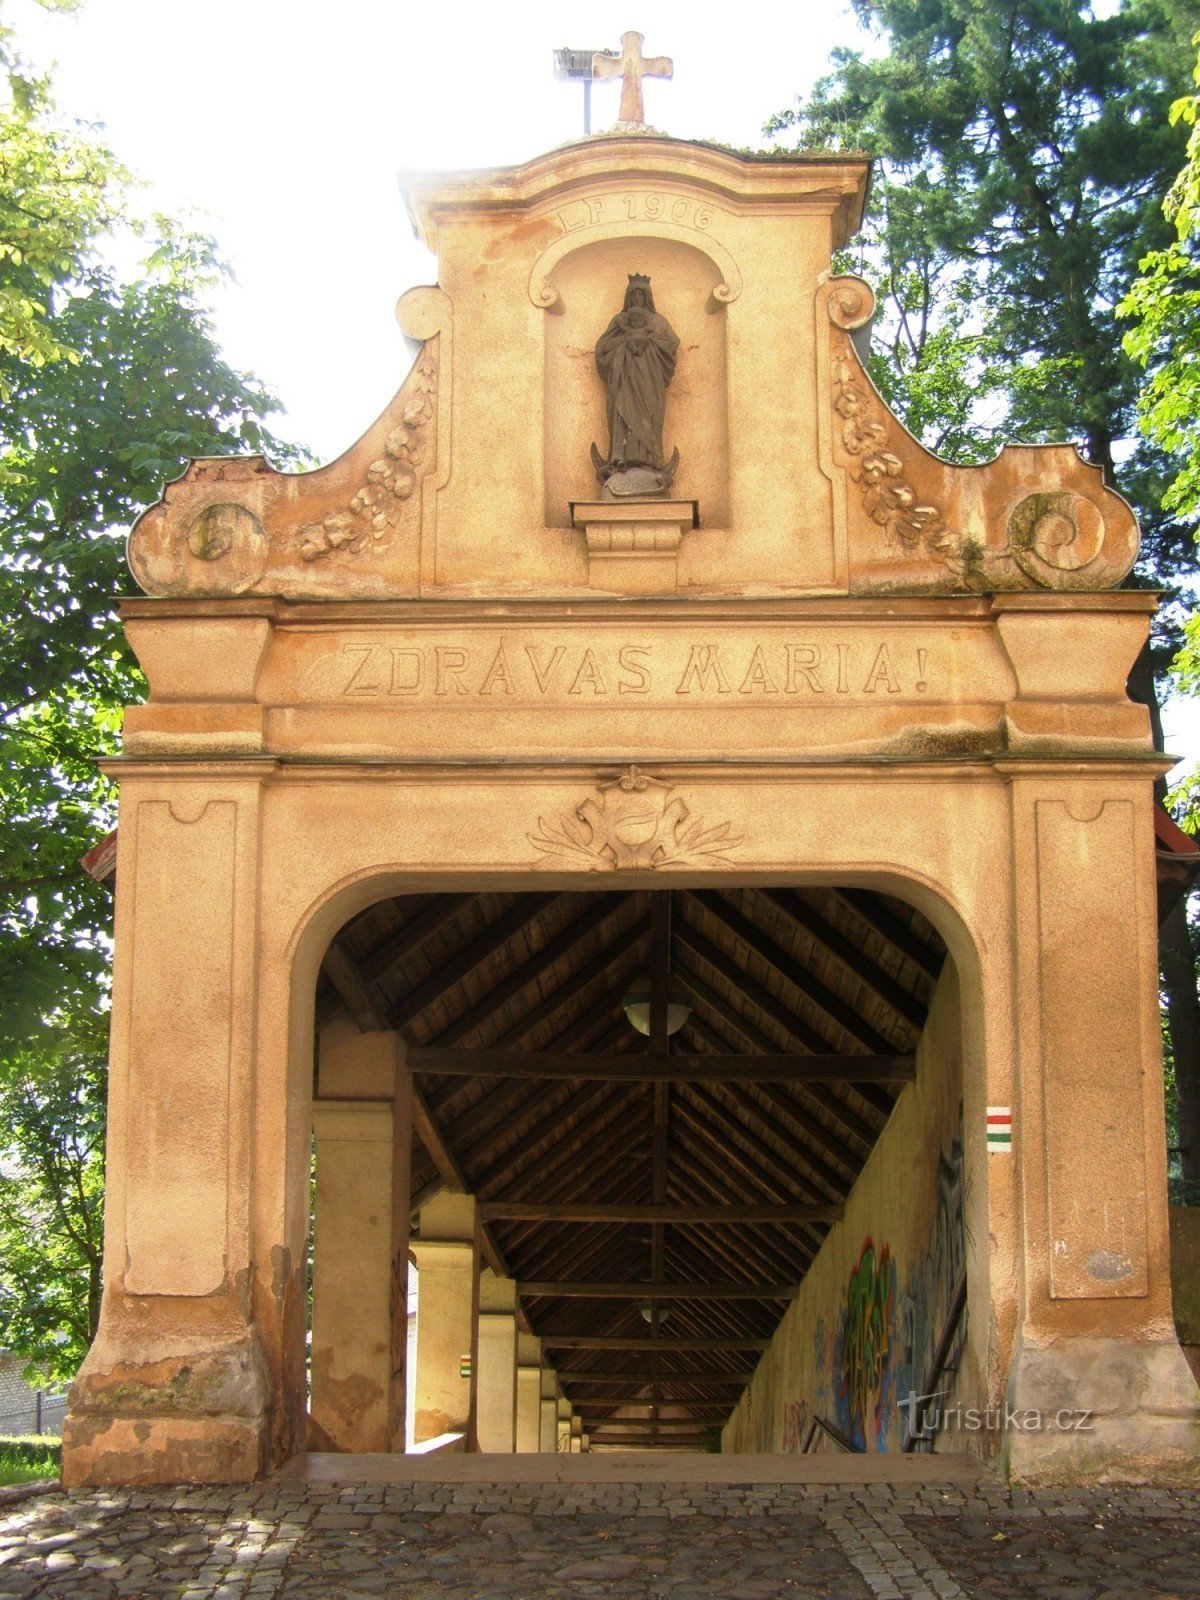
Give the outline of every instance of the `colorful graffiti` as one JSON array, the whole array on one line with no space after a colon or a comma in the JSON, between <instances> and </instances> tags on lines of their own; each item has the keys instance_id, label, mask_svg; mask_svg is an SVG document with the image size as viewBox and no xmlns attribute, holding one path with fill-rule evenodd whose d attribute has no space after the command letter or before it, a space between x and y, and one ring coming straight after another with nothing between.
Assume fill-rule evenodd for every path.
<instances>
[{"instance_id":1,"label":"colorful graffiti","mask_svg":"<svg viewBox=\"0 0 1200 1600\"><path fill-rule=\"evenodd\" d=\"M908 1395L930 1395L951 1385L966 1341L967 1321L963 1291L966 1267L965 1191L960 1103L957 1134L951 1139L949 1150L940 1152L937 1166L936 1205L930 1242L908 1276L901 1307L902 1335L896 1387L902 1399ZM914 1440L908 1432L916 1417L905 1407L905 1446L931 1450L933 1434L916 1427Z\"/></svg>"},{"instance_id":2,"label":"colorful graffiti","mask_svg":"<svg viewBox=\"0 0 1200 1600\"><path fill-rule=\"evenodd\" d=\"M891 1406L891 1353L895 1335L896 1297L896 1268L887 1243L878 1249L868 1237L848 1281L844 1306L839 1320L836 1407L839 1426L855 1449L867 1450L869 1436L877 1450L885 1450Z\"/></svg>"},{"instance_id":3,"label":"colorful graffiti","mask_svg":"<svg viewBox=\"0 0 1200 1600\"><path fill-rule=\"evenodd\" d=\"M808 1421L808 1402L803 1399L796 1399L784 1404L782 1411L781 1439L780 1448L783 1453L801 1453L804 1445Z\"/></svg>"}]
</instances>

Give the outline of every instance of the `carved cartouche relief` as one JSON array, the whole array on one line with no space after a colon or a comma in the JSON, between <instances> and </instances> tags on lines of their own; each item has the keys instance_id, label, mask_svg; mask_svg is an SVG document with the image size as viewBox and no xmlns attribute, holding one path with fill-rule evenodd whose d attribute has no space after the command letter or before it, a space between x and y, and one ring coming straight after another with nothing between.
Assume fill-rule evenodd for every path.
<instances>
[{"instance_id":1,"label":"carved cartouche relief","mask_svg":"<svg viewBox=\"0 0 1200 1600\"><path fill-rule=\"evenodd\" d=\"M622 869L660 869L721 865L741 841L728 821L711 827L692 817L688 805L672 787L631 767L619 777L599 785L568 813L551 823L539 817L537 832L527 836L540 855L535 865L542 870L604 871Z\"/></svg>"}]
</instances>

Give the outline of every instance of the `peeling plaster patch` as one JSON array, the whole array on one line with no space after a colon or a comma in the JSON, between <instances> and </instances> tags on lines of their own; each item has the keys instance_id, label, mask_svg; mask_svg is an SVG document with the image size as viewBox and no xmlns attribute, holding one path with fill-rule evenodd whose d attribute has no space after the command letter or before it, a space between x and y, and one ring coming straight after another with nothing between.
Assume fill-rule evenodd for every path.
<instances>
[{"instance_id":1,"label":"peeling plaster patch","mask_svg":"<svg viewBox=\"0 0 1200 1600\"><path fill-rule=\"evenodd\" d=\"M282 1311L292 1272L290 1250L276 1244L271 1251L272 1273L272 1291L278 1308Z\"/></svg>"},{"instance_id":2,"label":"peeling plaster patch","mask_svg":"<svg viewBox=\"0 0 1200 1600\"><path fill-rule=\"evenodd\" d=\"M1129 1257L1119 1252L1107 1250L1097 1250L1092 1252L1087 1261L1087 1272L1093 1278L1100 1281L1114 1281L1128 1277L1132 1274L1133 1266Z\"/></svg>"}]
</instances>

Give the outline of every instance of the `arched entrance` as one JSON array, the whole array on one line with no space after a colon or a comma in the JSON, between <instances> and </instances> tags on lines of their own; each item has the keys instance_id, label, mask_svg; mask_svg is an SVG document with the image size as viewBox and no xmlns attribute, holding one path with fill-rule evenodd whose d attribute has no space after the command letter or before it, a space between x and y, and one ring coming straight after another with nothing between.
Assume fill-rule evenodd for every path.
<instances>
[{"instance_id":1,"label":"arched entrance","mask_svg":"<svg viewBox=\"0 0 1200 1600\"><path fill-rule=\"evenodd\" d=\"M367 1313L387 1279L394 1130L412 1120L409 1215L432 1274L421 1318L430 1338L406 1384L424 1446L489 1450L537 1449L543 1387L570 1406L580 1447L797 1451L840 1438L844 1448L929 1448L940 1395L983 1409L980 1353L967 1351L967 1194L985 1187L964 1162L959 986L934 927L901 902L869 891L728 886L718 889L406 895L371 907L335 935L318 981L317 1180L313 1434L325 1448L392 1449L383 1402L391 1377L387 1304ZM870 1274L880 1313L863 1339L845 1308ZM391 1087L395 1070L411 1074L412 1109L396 1123ZM669 999L666 1038L650 1022L656 972ZM874 1196L850 1200L869 1159ZM829 1345L809 1354L827 1322Z\"/></svg>"},{"instance_id":2,"label":"arched entrance","mask_svg":"<svg viewBox=\"0 0 1200 1600\"><path fill-rule=\"evenodd\" d=\"M1125 689L1155 598L1119 588L1138 547L1130 509L1068 447L1008 448L984 467L954 468L921 450L874 392L854 341L872 311L867 285L829 274L865 203L869 163L845 155L762 161L646 134L633 172L625 139L592 139L505 173L414 181L413 214L442 255L440 285L404 297L402 325L422 349L396 400L356 446L324 470L289 478L257 460L196 462L131 534L130 560L147 597L125 603L122 619L151 691L126 720L121 782L104 1314L63 1434L67 1481L249 1480L306 1446L306 1268L316 1022L398 1081L404 1027L375 1028L372 1003L402 1008L418 975L349 1007L369 1029L317 1015L318 977L328 956L352 986L368 908L425 895L459 899L457 944L425 939L412 971L432 977L506 917L517 928L537 896L543 931L482 979L465 967L437 1029L454 1029L578 924L644 958L634 928L666 900L693 1013L689 1055L879 1055L847 981L815 963L812 918L881 967L856 895L890 896L893 932L937 929L953 967L958 1025L931 1011L923 1048L961 1043L968 1378L982 1400L1040 1417L1087 1412L1089 1428L1008 1429L1003 1458L1027 1479L1192 1471L1198 1394L1171 1328L1151 788L1164 764ZM889 1135L911 1111L928 1151L917 1190L955 1139L921 1096L921 1062L892 1110L888 1082L820 1085L843 1110L785 1081L773 1128L726 1087L659 1077L640 1093L652 1126L632 1222L571 1220L580 1229L645 1227L652 1284L734 1270L732 1222L709 1214L747 1201L791 1207L785 1239L759 1234L752 1282L798 1289L779 1327L737 1302L650 1301L650 1328L746 1329L764 1363L725 1429L731 1445L796 1437L816 1358L786 1331L811 1283L838 1312L850 1428L866 1437L884 1370L880 1321L891 1283L914 1300L897 1322L914 1385L938 1368L958 1274L922 1283L866 1209ZM671 387L668 433L720 442L682 461L670 491L616 500L591 471L576 328L620 297L645 252L655 263L654 302L700 351ZM404 1268L413 1189L402 1094L344 1114L340 1143L390 1144L391 1166L372 1203L393 1207L382 1260ZM569 1257L537 1236L554 1218L482 1213L498 1247L543 1287L569 1281ZM579 1338L579 1300L554 1290L524 1298L567 1367L603 1370ZM478 1189L521 1179L493 1168L524 1137L520 1094L493 1104L511 1127L488 1160L447 1143ZM491 1092L431 1071L419 1080L441 1114L470 1128ZM390 1328L375 1405L391 1440L403 1414L399 1327ZM601 996L586 989L565 1027L571 1047L626 1059L611 1026L568 1036ZM603 1077L568 1096L595 1147L609 1138ZM820 1156L848 1197L818 1182L814 1124L862 1162ZM892 1236L938 1235L937 1188ZM491 1020L443 1048L481 1048L518 1023ZM375 1273L372 1317L402 1299ZM601 1244L588 1271L636 1268ZM508 1316L500 1290L468 1320ZM439 1242L471 1247L461 1215ZM706 1208L688 1222L645 1207ZM844 1205L842 1222L794 1209ZM698 249L725 277L691 270Z\"/></svg>"}]
</instances>

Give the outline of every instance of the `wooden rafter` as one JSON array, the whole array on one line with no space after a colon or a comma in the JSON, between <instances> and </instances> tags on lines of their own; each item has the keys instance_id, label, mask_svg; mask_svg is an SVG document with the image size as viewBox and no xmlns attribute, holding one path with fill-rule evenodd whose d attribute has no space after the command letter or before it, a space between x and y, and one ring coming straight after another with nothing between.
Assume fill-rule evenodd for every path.
<instances>
[{"instance_id":1,"label":"wooden rafter","mask_svg":"<svg viewBox=\"0 0 1200 1600\"><path fill-rule=\"evenodd\" d=\"M715 891L689 894L689 899L695 900L735 939L741 941L836 1027L841 1029L866 1052L886 1055L891 1047L889 1042L827 986L807 971L801 962L780 947L771 936L734 906L725 895Z\"/></svg>"},{"instance_id":2,"label":"wooden rafter","mask_svg":"<svg viewBox=\"0 0 1200 1600\"><path fill-rule=\"evenodd\" d=\"M644 1203L604 1205L561 1202L535 1203L493 1199L480 1204L483 1221L507 1219L546 1222L599 1223L621 1222L629 1224L661 1222L676 1226L702 1223L715 1226L775 1223L787 1225L811 1221L831 1222L840 1220L843 1208L840 1204L681 1205Z\"/></svg>"},{"instance_id":3,"label":"wooden rafter","mask_svg":"<svg viewBox=\"0 0 1200 1600\"><path fill-rule=\"evenodd\" d=\"M390 1008L387 1024L399 1031L451 991L479 966L538 918L554 897L548 893L528 893L520 896L495 922L490 924L447 961L439 964L429 976L406 993Z\"/></svg>"},{"instance_id":4,"label":"wooden rafter","mask_svg":"<svg viewBox=\"0 0 1200 1600\"><path fill-rule=\"evenodd\" d=\"M827 952L842 968L875 994L876 998L917 1034L924 1026L927 1008L887 972L822 917L794 890L765 889L758 892L791 924L802 931L818 946Z\"/></svg>"},{"instance_id":5,"label":"wooden rafter","mask_svg":"<svg viewBox=\"0 0 1200 1600\"><path fill-rule=\"evenodd\" d=\"M791 1082L904 1083L915 1078L915 1056L900 1054L851 1056L833 1055L739 1055L725 1054L617 1055L448 1049L430 1047L410 1049L409 1059L414 1071L433 1076L615 1082Z\"/></svg>"},{"instance_id":6,"label":"wooden rafter","mask_svg":"<svg viewBox=\"0 0 1200 1600\"><path fill-rule=\"evenodd\" d=\"M630 896L600 893L586 910L526 961L513 969L479 1000L438 1035L439 1043L451 1047L484 1024L524 990L537 984L542 977L579 945L601 930L606 922L628 902ZM429 1070L425 1064L419 1070Z\"/></svg>"},{"instance_id":7,"label":"wooden rafter","mask_svg":"<svg viewBox=\"0 0 1200 1600\"><path fill-rule=\"evenodd\" d=\"M845 904L885 942L892 945L910 960L929 978L935 981L940 974L944 956L916 934L910 924L906 923L881 902L878 896L868 891L857 889L839 889L836 896Z\"/></svg>"},{"instance_id":8,"label":"wooden rafter","mask_svg":"<svg viewBox=\"0 0 1200 1600\"><path fill-rule=\"evenodd\" d=\"M592 1283L568 1280L543 1282L531 1281L518 1283L518 1294L525 1296L614 1299L626 1301L659 1300L673 1301L695 1299L736 1300L793 1300L798 1292L798 1285L750 1282L660 1283Z\"/></svg>"}]
</instances>

